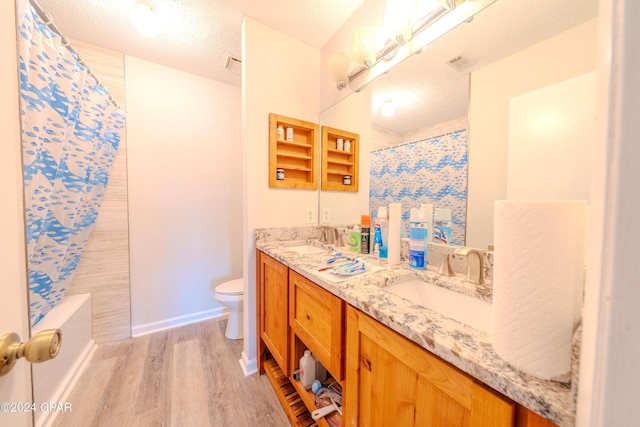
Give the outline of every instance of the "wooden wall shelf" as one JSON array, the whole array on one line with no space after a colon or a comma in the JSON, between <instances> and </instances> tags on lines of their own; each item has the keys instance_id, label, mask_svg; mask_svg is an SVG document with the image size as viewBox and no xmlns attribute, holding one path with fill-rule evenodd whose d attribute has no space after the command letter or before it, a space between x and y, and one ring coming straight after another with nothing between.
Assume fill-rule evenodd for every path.
<instances>
[{"instance_id":1,"label":"wooden wall shelf","mask_svg":"<svg viewBox=\"0 0 640 427\"><path fill-rule=\"evenodd\" d=\"M354 133L326 126L322 126L322 169L321 190L327 190L353 192L358 192L359 178L359 135ZM349 151L340 150L337 141L339 137L346 141L350 141L351 146ZM347 175L351 177L351 183L346 185L343 178Z\"/></svg>"},{"instance_id":2,"label":"wooden wall shelf","mask_svg":"<svg viewBox=\"0 0 640 427\"><path fill-rule=\"evenodd\" d=\"M317 142L319 131L319 125L314 123L271 113L269 113L269 187L282 188L317 189ZM277 127L293 128L293 141L286 140L286 132L284 138L278 139ZM283 169L284 179L278 179L277 169Z\"/></svg>"}]
</instances>

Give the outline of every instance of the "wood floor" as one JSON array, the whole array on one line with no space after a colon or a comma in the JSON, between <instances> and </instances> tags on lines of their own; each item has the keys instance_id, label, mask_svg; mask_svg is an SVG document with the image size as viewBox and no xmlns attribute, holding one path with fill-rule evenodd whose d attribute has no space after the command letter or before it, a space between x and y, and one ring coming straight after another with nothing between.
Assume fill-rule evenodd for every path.
<instances>
[{"instance_id":1,"label":"wood floor","mask_svg":"<svg viewBox=\"0 0 640 427\"><path fill-rule=\"evenodd\" d=\"M245 378L238 363L243 347L242 340L229 340L224 337L225 320L210 320L170 330L100 346L67 401L72 405L72 413L59 413L53 426L69 427L74 426L134 426L138 427L153 426L273 426L282 427L290 425L266 377L254 375Z\"/></svg>"}]
</instances>

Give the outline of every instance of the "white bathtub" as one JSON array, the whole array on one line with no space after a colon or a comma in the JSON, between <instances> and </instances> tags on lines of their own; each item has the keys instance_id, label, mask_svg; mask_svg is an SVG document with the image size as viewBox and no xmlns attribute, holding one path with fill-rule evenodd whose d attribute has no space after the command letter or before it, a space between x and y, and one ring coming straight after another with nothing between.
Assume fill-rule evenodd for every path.
<instances>
[{"instance_id":1,"label":"white bathtub","mask_svg":"<svg viewBox=\"0 0 640 427\"><path fill-rule=\"evenodd\" d=\"M90 293L80 295L66 296L32 329L32 336L41 330L59 328L62 332L62 346L56 358L46 362L32 365L34 398L34 402L37 408L51 403L64 405L66 398L95 350L95 344L92 338L91 299ZM36 427L42 427L51 425L57 413L55 410L49 411L36 410L35 415Z\"/></svg>"}]
</instances>

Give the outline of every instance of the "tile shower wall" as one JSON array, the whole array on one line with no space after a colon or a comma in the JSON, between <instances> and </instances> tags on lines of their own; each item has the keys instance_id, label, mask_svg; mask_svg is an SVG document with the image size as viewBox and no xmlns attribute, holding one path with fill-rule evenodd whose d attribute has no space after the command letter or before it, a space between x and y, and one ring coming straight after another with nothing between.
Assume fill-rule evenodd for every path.
<instances>
[{"instance_id":1,"label":"tile shower wall","mask_svg":"<svg viewBox=\"0 0 640 427\"><path fill-rule=\"evenodd\" d=\"M452 244L464 245L465 237L468 161L468 131L464 129L444 135L381 150L371 153L370 172L370 195L369 210L374 216L379 206L388 206L389 202L402 202L403 237L408 237L409 217L409 210L424 203L433 204L435 208L450 208L452 213Z\"/></svg>"}]
</instances>

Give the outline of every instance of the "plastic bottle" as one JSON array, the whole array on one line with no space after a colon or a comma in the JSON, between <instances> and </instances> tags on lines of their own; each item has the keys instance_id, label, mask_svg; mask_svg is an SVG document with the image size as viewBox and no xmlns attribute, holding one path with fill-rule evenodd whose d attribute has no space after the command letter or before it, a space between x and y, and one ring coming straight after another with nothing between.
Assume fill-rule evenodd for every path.
<instances>
[{"instance_id":1,"label":"plastic bottle","mask_svg":"<svg viewBox=\"0 0 640 427\"><path fill-rule=\"evenodd\" d=\"M427 233L427 242L431 242L433 238L433 204L421 204L419 214L422 215L422 221L426 223Z\"/></svg>"},{"instance_id":2,"label":"plastic bottle","mask_svg":"<svg viewBox=\"0 0 640 427\"><path fill-rule=\"evenodd\" d=\"M374 256L375 256L381 259L388 259L388 226L387 211L385 206L380 206L378 210L375 223L374 240Z\"/></svg>"},{"instance_id":3,"label":"plastic bottle","mask_svg":"<svg viewBox=\"0 0 640 427\"><path fill-rule=\"evenodd\" d=\"M360 253L361 249L361 229L359 224L355 224L351 232L350 233L350 248L352 252L355 252Z\"/></svg>"},{"instance_id":4,"label":"plastic bottle","mask_svg":"<svg viewBox=\"0 0 640 427\"><path fill-rule=\"evenodd\" d=\"M370 254L370 215L361 215L361 247L360 254Z\"/></svg>"},{"instance_id":5,"label":"plastic bottle","mask_svg":"<svg viewBox=\"0 0 640 427\"><path fill-rule=\"evenodd\" d=\"M426 224L421 221L418 208L412 208L410 212L410 226L409 233L410 237L409 242L409 251L410 267L416 269L426 269L427 233Z\"/></svg>"},{"instance_id":6,"label":"plastic bottle","mask_svg":"<svg viewBox=\"0 0 640 427\"><path fill-rule=\"evenodd\" d=\"M436 208L435 212L433 236L433 241L436 243L447 244L451 244L451 210L443 208Z\"/></svg>"},{"instance_id":7,"label":"plastic bottle","mask_svg":"<svg viewBox=\"0 0 640 427\"><path fill-rule=\"evenodd\" d=\"M277 139L280 140L284 140L285 136L285 133L283 125L278 125L277 128Z\"/></svg>"},{"instance_id":8,"label":"plastic bottle","mask_svg":"<svg viewBox=\"0 0 640 427\"><path fill-rule=\"evenodd\" d=\"M307 390L311 388L312 384L315 379L316 375L315 371L316 369L316 361L312 356L310 350L305 350L304 354L301 358L299 363L300 369L300 381L302 386Z\"/></svg>"}]
</instances>

